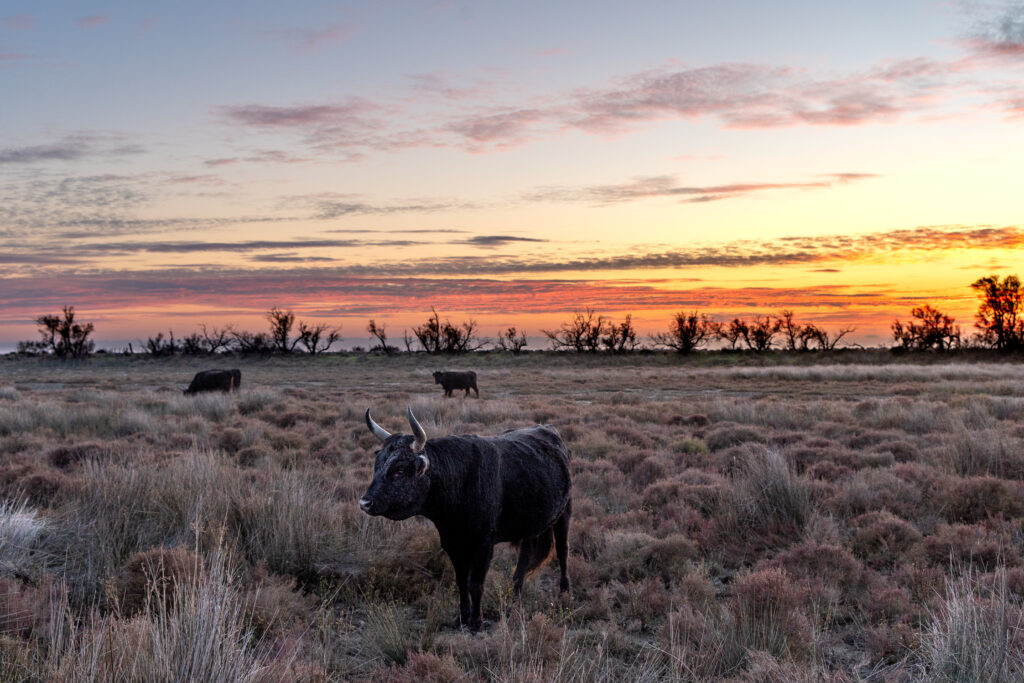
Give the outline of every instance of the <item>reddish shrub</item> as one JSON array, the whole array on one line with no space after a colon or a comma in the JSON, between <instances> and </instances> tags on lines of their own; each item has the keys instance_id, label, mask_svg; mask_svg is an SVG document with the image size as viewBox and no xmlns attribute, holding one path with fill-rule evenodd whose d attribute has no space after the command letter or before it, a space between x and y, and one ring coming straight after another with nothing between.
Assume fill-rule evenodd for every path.
<instances>
[{"instance_id":1,"label":"reddish shrub","mask_svg":"<svg viewBox=\"0 0 1024 683\"><path fill-rule=\"evenodd\" d=\"M450 653L443 656L428 652L409 651L404 665L400 667L394 666L384 669L376 669L369 680L384 683L447 683L458 680L464 680L467 676L467 672L462 668Z\"/></svg>"},{"instance_id":2,"label":"reddish shrub","mask_svg":"<svg viewBox=\"0 0 1024 683\"><path fill-rule=\"evenodd\" d=\"M823 461L813 464L805 471L807 478L831 482L835 482L848 477L854 472L851 468L837 464L831 461Z\"/></svg>"},{"instance_id":3,"label":"reddish shrub","mask_svg":"<svg viewBox=\"0 0 1024 683\"><path fill-rule=\"evenodd\" d=\"M35 624L37 614L40 610L41 599L37 588L25 585L22 581L5 577L0 577L0 632L6 635L12 635L20 637L27 637Z\"/></svg>"},{"instance_id":4,"label":"reddish shrub","mask_svg":"<svg viewBox=\"0 0 1024 683\"><path fill-rule=\"evenodd\" d=\"M854 529L851 548L856 555L864 559L870 566L877 567L890 566L922 538L921 533L911 524L884 510L867 513L856 518L851 523Z\"/></svg>"},{"instance_id":5,"label":"reddish shrub","mask_svg":"<svg viewBox=\"0 0 1024 683\"><path fill-rule=\"evenodd\" d=\"M121 611L127 617L147 609L169 609L173 604L175 594L179 587L197 580L202 571L201 561L194 552L186 548L179 547L170 549L159 548L137 553L127 562L122 571L120 598Z\"/></svg>"},{"instance_id":6,"label":"reddish shrub","mask_svg":"<svg viewBox=\"0 0 1024 683\"><path fill-rule=\"evenodd\" d=\"M104 460L110 455L111 451L108 445L88 443L65 446L60 446L52 450L47 454L46 458L50 465L59 469L67 469L87 460Z\"/></svg>"},{"instance_id":7,"label":"reddish shrub","mask_svg":"<svg viewBox=\"0 0 1024 683\"><path fill-rule=\"evenodd\" d=\"M704 440L711 451L719 451L729 447L749 442L765 443L766 438L762 431L750 426L727 423L720 423L708 432Z\"/></svg>"},{"instance_id":8,"label":"reddish shrub","mask_svg":"<svg viewBox=\"0 0 1024 683\"><path fill-rule=\"evenodd\" d=\"M1024 515L1024 483L999 479L989 476L977 476L954 480L944 493L945 505L945 516L948 522L973 523L994 516L1002 515L1011 519Z\"/></svg>"},{"instance_id":9,"label":"reddish shrub","mask_svg":"<svg viewBox=\"0 0 1024 683\"><path fill-rule=\"evenodd\" d=\"M229 454L237 453L243 446L245 441L245 437L243 431L239 429L230 427L224 429L216 436L215 446Z\"/></svg>"},{"instance_id":10,"label":"reddish shrub","mask_svg":"<svg viewBox=\"0 0 1024 683\"><path fill-rule=\"evenodd\" d=\"M796 587L787 573L780 569L765 569L738 577L734 588L735 594L730 610L735 625L737 636L747 649L763 650L778 658L804 659L810 652L811 634L807 620L799 611L799 606L806 600L806 595Z\"/></svg>"},{"instance_id":11,"label":"reddish shrub","mask_svg":"<svg viewBox=\"0 0 1024 683\"><path fill-rule=\"evenodd\" d=\"M847 550L839 546L806 541L781 553L770 565L783 569L807 599L809 605L841 614L843 618L850 618L854 607L869 590L870 575L859 561Z\"/></svg>"},{"instance_id":12,"label":"reddish shrub","mask_svg":"<svg viewBox=\"0 0 1024 683\"><path fill-rule=\"evenodd\" d=\"M973 566L986 570L990 570L1001 564L1016 566L1020 564L1020 559L1011 547L1008 535L988 529L981 525L948 525L942 524L933 535L925 537L918 547L920 556L927 562L938 567L947 567L952 563L955 568Z\"/></svg>"},{"instance_id":13,"label":"reddish shrub","mask_svg":"<svg viewBox=\"0 0 1024 683\"><path fill-rule=\"evenodd\" d=\"M896 586L876 586L873 590L868 592L862 601L862 606L869 623L875 624L880 623L893 623L902 619L910 613L911 609L909 594L906 588Z\"/></svg>"},{"instance_id":14,"label":"reddish shrub","mask_svg":"<svg viewBox=\"0 0 1024 683\"><path fill-rule=\"evenodd\" d=\"M840 516L847 517L884 509L891 510L900 516L906 518L921 511L921 488L898 477L888 469L882 470L869 469L858 472L838 489L836 496L824 501L826 507Z\"/></svg>"},{"instance_id":15,"label":"reddish shrub","mask_svg":"<svg viewBox=\"0 0 1024 683\"><path fill-rule=\"evenodd\" d=\"M704 427L711 424L711 420L707 415L698 413L699 414L692 414L684 418L681 418L681 422L672 422L672 424L681 424L696 427Z\"/></svg>"},{"instance_id":16,"label":"reddish shrub","mask_svg":"<svg viewBox=\"0 0 1024 683\"><path fill-rule=\"evenodd\" d=\"M914 651L917 645L918 636L911 626L905 623L899 622L892 624L882 624L868 627L864 632L864 641L873 662L891 664L898 662L906 658L909 653ZM892 680L911 680L898 677Z\"/></svg>"},{"instance_id":17,"label":"reddish shrub","mask_svg":"<svg viewBox=\"0 0 1024 683\"><path fill-rule=\"evenodd\" d=\"M656 457L651 456L645 458L637 464L629 475L634 485L641 487L646 486L653 482L657 481L665 476L665 468Z\"/></svg>"}]
</instances>

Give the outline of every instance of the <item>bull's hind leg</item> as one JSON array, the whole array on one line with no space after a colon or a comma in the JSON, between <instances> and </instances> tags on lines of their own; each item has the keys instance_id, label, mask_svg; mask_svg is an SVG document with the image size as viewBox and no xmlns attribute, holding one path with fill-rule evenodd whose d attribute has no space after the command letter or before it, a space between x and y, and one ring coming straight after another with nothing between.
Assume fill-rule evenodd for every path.
<instances>
[{"instance_id":1,"label":"bull's hind leg","mask_svg":"<svg viewBox=\"0 0 1024 683\"><path fill-rule=\"evenodd\" d=\"M556 521L554 527L555 548L560 567L560 590L564 592L569 590L570 585L567 573L568 535L569 524L571 515L571 499L562 514Z\"/></svg>"}]
</instances>

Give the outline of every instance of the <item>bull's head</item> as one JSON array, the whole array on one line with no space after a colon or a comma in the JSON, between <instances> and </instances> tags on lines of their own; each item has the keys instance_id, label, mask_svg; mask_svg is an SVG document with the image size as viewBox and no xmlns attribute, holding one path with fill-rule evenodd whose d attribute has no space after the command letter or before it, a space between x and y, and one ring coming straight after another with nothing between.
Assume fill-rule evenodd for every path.
<instances>
[{"instance_id":1,"label":"bull's head","mask_svg":"<svg viewBox=\"0 0 1024 683\"><path fill-rule=\"evenodd\" d=\"M435 384L440 384L441 382L442 377L444 373L441 371L434 371L433 376Z\"/></svg>"},{"instance_id":2,"label":"bull's head","mask_svg":"<svg viewBox=\"0 0 1024 683\"><path fill-rule=\"evenodd\" d=\"M367 491L359 502L360 508L369 515L381 515L394 520L401 520L420 513L425 502L430 482L427 473L431 465L425 450L427 439L425 432L413 414L410 408L406 408L413 436L389 433L372 420L369 409L365 413L366 423L370 430L383 444L376 454L373 479Z\"/></svg>"}]
</instances>

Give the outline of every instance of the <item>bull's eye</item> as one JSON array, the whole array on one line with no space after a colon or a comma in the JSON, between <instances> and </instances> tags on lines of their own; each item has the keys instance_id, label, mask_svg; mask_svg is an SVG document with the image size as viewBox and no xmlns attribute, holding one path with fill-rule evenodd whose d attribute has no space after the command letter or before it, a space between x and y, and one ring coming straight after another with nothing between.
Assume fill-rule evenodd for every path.
<instances>
[{"instance_id":1,"label":"bull's eye","mask_svg":"<svg viewBox=\"0 0 1024 683\"><path fill-rule=\"evenodd\" d=\"M393 469L388 475L389 480L395 480L400 478L403 476L403 472L399 469Z\"/></svg>"}]
</instances>

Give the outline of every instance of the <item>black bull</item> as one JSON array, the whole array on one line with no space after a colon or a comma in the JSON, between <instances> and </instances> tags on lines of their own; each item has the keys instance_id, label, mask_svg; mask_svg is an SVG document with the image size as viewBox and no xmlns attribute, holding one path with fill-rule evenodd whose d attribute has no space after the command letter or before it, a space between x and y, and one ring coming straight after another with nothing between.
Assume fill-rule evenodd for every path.
<instances>
[{"instance_id":1,"label":"black bull","mask_svg":"<svg viewBox=\"0 0 1024 683\"><path fill-rule=\"evenodd\" d=\"M421 514L433 522L439 534L441 545L453 564L460 598L460 622L475 631L482 627L481 596L496 542L519 543L519 559L512 579L516 596L520 593L524 577L549 559L553 542L560 566L560 590L569 590L567 571L568 531L571 510L569 449L553 427L543 425L508 431L494 437L448 436L429 440L409 408L408 415L414 436L391 434L374 423L367 409L366 423L383 444L375 459L373 480L359 504L362 511L397 521Z\"/></svg>"},{"instance_id":2,"label":"black bull","mask_svg":"<svg viewBox=\"0 0 1024 683\"><path fill-rule=\"evenodd\" d=\"M217 391L228 392L240 389L241 379L240 370L236 369L227 370L217 369L210 369L196 373L189 386L184 390L183 394L190 395L202 392Z\"/></svg>"},{"instance_id":3,"label":"black bull","mask_svg":"<svg viewBox=\"0 0 1024 683\"><path fill-rule=\"evenodd\" d=\"M476 397L479 398L479 391L477 385L477 377L475 371L435 371L433 374L435 384L440 384L444 391L444 395L449 398L452 394L453 390L460 389L465 389L465 396L468 396L471 388L475 393Z\"/></svg>"}]
</instances>

